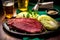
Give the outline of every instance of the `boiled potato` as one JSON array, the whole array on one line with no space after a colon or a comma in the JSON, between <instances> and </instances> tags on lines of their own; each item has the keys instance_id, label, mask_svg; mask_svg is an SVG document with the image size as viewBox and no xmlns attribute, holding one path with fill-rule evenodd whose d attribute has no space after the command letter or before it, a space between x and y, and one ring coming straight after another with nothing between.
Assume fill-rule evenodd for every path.
<instances>
[{"instance_id":1,"label":"boiled potato","mask_svg":"<svg viewBox=\"0 0 60 40\"><path fill-rule=\"evenodd\" d=\"M31 12L32 13L26 12L22 12L18 14L17 14L16 18L30 18L37 19L39 15L37 13Z\"/></svg>"},{"instance_id":2,"label":"boiled potato","mask_svg":"<svg viewBox=\"0 0 60 40\"><path fill-rule=\"evenodd\" d=\"M27 18L28 12L22 12L18 14L17 14L16 18Z\"/></svg>"}]
</instances>

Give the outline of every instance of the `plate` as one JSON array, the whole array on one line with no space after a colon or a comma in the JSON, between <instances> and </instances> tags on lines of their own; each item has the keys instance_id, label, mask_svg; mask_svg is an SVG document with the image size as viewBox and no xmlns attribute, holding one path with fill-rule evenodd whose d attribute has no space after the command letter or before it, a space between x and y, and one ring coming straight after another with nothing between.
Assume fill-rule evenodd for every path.
<instances>
[{"instance_id":1,"label":"plate","mask_svg":"<svg viewBox=\"0 0 60 40\"><path fill-rule=\"evenodd\" d=\"M27 36L32 37L41 36L39 37L43 36L43 37L47 35L51 35L52 34L53 35L60 32L60 27L58 30L52 31L48 31L40 33L32 34L19 32L15 31L10 29L8 25L7 26L6 22L3 23L3 28L5 32L9 32L8 34L10 34L22 36L26 36L27 38ZM5 30L6 30L7 31L5 31Z\"/></svg>"}]
</instances>

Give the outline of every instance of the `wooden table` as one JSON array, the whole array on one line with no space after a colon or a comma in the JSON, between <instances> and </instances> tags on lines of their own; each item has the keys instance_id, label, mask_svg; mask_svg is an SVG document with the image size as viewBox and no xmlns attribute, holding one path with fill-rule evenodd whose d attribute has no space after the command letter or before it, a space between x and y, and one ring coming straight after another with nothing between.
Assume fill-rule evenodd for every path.
<instances>
[{"instance_id":1,"label":"wooden table","mask_svg":"<svg viewBox=\"0 0 60 40\"><path fill-rule=\"evenodd\" d=\"M3 26L2 25L3 22L2 22L4 18L3 14L2 16L0 16L0 40L22 40L22 39L18 39L18 38L13 37L5 33L3 30ZM60 40L60 35L54 36L54 37L51 37L45 40ZM1 15L1 14L0 14Z\"/></svg>"}]
</instances>

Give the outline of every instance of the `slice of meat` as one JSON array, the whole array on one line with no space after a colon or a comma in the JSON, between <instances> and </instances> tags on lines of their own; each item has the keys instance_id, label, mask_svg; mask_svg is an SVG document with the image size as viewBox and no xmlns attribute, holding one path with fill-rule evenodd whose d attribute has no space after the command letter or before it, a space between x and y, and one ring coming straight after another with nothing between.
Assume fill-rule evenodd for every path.
<instances>
[{"instance_id":1,"label":"slice of meat","mask_svg":"<svg viewBox=\"0 0 60 40\"><path fill-rule=\"evenodd\" d=\"M9 19L7 20L7 24L14 28L21 30L25 30L24 31L32 33L41 32L43 28L43 25L35 19L27 18L17 18L13 19Z\"/></svg>"}]
</instances>

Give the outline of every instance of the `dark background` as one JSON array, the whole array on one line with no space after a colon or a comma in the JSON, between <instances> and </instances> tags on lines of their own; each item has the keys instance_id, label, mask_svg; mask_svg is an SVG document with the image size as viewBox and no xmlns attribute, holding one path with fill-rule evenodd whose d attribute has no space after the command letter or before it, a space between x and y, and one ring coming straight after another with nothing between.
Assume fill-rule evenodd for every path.
<instances>
[{"instance_id":1,"label":"dark background","mask_svg":"<svg viewBox=\"0 0 60 40\"><path fill-rule=\"evenodd\" d=\"M0 17L1 15L3 10L2 5L2 1L0 0Z\"/></svg>"},{"instance_id":2,"label":"dark background","mask_svg":"<svg viewBox=\"0 0 60 40\"><path fill-rule=\"evenodd\" d=\"M44 0L44 2L53 1L54 1L54 4L59 5L60 3L60 1L58 0ZM29 2L37 3L37 0L29 0ZM2 1L0 0L0 9L2 6ZM15 0L15 1L16 1L17 0Z\"/></svg>"},{"instance_id":3,"label":"dark background","mask_svg":"<svg viewBox=\"0 0 60 40\"><path fill-rule=\"evenodd\" d=\"M60 0L43 0L43 2L44 2L54 1L54 4L59 5L60 4ZM33 3L37 2L37 0L30 0L30 2L34 2Z\"/></svg>"},{"instance_id":4,"label":"dark background","mask_svg":"<svg viewBox=\"0 0 60 40\"><path fill-rule=\"evenodd\" d=\"M58 0L44 0L44 2L54 1L55 6L56 5L60 5L60 1ZM0 0L0 15L2 11L2 1ZM36 3L37 3L37 0L29 0L29 2ZM15 0L15 1L16 1L17 0Z\"/></svg>"}]
</instances>

